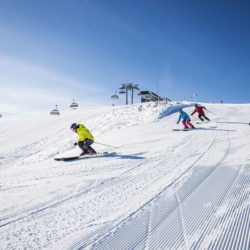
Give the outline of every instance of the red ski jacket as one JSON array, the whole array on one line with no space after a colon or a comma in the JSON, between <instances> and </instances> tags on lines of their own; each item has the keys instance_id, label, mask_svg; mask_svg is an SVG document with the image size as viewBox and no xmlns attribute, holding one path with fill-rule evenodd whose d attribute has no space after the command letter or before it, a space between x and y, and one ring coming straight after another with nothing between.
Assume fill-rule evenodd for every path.
<instances>
[{"instance_id":1,"label":"red ski jacket","mask_svg":"<svg viewBox=\"0 0 250 250\"><path fill-rule=\"evenodd\" d=\"M198 107L192 112L191 116L192 115L196 112L200 115L203 115L204 113L203 109L207 109L203 106L199 107Z\"/></svg>"}]
</instances>

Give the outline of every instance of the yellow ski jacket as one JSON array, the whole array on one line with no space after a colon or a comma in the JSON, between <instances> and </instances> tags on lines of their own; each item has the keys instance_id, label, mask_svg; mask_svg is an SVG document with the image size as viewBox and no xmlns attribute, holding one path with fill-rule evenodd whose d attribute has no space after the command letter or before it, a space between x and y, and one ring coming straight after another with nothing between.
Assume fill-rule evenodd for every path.
<instances>
[{"instance_id":1,"label":"yellow ski jacket","mask_svg":"<svg viewBox=\"0 0 250 250\"><path fill-rule=\"evenodd\" d=\"M80 124L79 123L79 128L77 129L77 133L79 137L78 143L80 141L84 141L86 139L90 139L94 141L94 137L93 136L90 132L84 125Z\"/></svg>"}]
</instances>

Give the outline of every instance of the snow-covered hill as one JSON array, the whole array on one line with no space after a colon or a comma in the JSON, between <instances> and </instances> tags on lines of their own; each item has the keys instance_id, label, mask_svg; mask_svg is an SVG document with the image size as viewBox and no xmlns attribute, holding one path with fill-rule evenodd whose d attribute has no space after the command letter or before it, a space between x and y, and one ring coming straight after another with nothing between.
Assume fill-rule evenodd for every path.
<instances>
[{"instance_id":1,"label":"snow-covered hill","mask_svg":"<svg viewBox=\"0 0 250 250\"><path fill-rule=\"evenodd\" d=\"M250 135L249 116L250 104L205 104L208 110L207 114L211 119L210 123L196 124L197 118L191 119L197 129L189 131L173 131L173 128L182 128L182 124L177 125L178 110L181 106L189 115L194 108L188 103L180 105L157 105L148 103L129 106L82 109L65 112L58 117L50 116L9 121L1 118L0 127L0 249L141 249L202 249L206 248L229 249L249 249L249 197ZM54 157L80 154L80 149L72 147L78 136L69 129L72 122L83 123L94 134L96 142L111 145L118 148L114 149L98 144L93 145L98 152L116 151L116 154L83 158L68 162L55 162Z\"/></svg>"}]
</instances>

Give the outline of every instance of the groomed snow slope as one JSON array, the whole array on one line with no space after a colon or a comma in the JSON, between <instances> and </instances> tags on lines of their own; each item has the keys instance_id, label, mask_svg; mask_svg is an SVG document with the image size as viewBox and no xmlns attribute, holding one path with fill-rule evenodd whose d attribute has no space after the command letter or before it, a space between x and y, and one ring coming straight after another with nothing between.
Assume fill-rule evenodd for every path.
<instances>
[{"instance_id":1,"label":"groomed snow slope","mask_svg":"<svg viewBox=\"0 0 250 250\"><path fill-rule=\"evenodd\" d=\"M191 120L198 129L189 131L173 131L172 128L182 128L182 124L176 125L179 106L146 104L123 107L108 107L76 110L63 113L60 117L48 116L11 121L0 119L0 249L158 249L249 249L249 199L250 133L249 118L250 104L239 105L227 104L204 104L208 108L207 115L212 119L210 123L196 124L196 117ZM117 146L116 150L94 143L94 148L98 151L116 151L116 154L83 158L68 162L55 162L53 157L76 155L81 151L72 146L78 137L69 129L72 122L79 122L85 124L95 137L96 142ZM186 102L184 110L190 114L193 108Z\"/></svg>"}]
</instances>

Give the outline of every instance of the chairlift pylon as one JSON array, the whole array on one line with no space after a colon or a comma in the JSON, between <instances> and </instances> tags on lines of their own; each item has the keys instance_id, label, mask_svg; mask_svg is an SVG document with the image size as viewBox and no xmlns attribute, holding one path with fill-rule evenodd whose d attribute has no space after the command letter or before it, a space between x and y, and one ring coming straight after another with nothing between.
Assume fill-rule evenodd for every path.
<instances>
[{"instance_id":1,"label":"chairlift pylon","mask_svg":"<svg viewBox=\"0 0 250 250\"><path fill-rule=\"evenodd\" d=\"M50 114L53 115L60 115L59 110L57 108L57 104L56 106L55 104L56 108L51 111Z\"/></svg>"}]
</instances>

